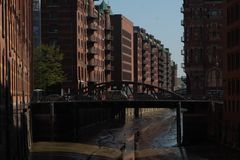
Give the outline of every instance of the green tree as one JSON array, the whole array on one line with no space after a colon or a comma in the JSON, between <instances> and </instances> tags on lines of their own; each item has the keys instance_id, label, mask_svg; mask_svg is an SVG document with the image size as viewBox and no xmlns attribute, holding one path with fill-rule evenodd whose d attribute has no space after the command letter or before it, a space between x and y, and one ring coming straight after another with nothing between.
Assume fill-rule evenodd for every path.
<instances>
[{"instance_id":1,"label":"green tree","mask_svg":"<svg viewBox=\"0 0 240 160\"><path fill-rule=\"evenodd\" d=\"M34 52L33 60L34 64L34 88L44 89L45 90L49 87L60 83L64 81L65 78L64 73L62 69L62 64L63 56L64 54L60 52L59 48L54 45L41 45L35 49Z\"/></svg>"}]
</instances>

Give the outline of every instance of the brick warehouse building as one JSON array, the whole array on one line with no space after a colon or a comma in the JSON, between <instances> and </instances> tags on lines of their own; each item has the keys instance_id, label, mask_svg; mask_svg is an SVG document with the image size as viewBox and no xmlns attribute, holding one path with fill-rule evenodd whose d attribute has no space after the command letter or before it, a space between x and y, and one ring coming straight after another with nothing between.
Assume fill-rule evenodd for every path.
<instances>
[{"instance_id":1,"label":"brick warehouse building","mask_svg":"<svg viewBox=\"0 0 240 160\"><path fill-rule=\"evenodd\" d=\"M89 1L82 0L80 1L72 0L67 3L64 1L54 1L42 0L41 9L42 24L41 26L42 44L54 44L60 47L60 51L64 53L63 67L67 80L63 83L62 88L67 92L76 92L80 89L85 86L112 80L111 79L111 68L112 70L111 62L112 58L111 54L112 48L111 46L112 42L111 31L112 29L110 21L110 7L103 1L101 5L96 6L93 0L87 0Z\"/></svg>"},{"instance_id":2,"label":"brick warehouse building","mask_svg":"<svg viewBox=\"0 0 240 160\"><path fill-rule=\"evenodd\" d=\"M181 11L184 13L184 20L181 22L184 27L184 37L181 38L184 43L184 50L181 52L184 56L184 69L187 75L187 88L188 92L192 98L196 99L209 98L221 98L223 88L222 87L222 72L223 66L222 59L224 38L223 35L223 5L222 0L213 0L215 1L207 0L185 0Z\"/></svg>"},{"instance_id":3,"label":"brick warehouse building","mask_svg":"<svg viewBox=\"0 0 240 160\"><path fill-rule=\"evenodd\" d=\"M19 1L0 0L0 5L0 58L0 108L0 154L2 160L8 160L13 159L18 160L23 159L27 159L28 145L27 134L29 133L27 130L27 124L25 111L30 100L31 88L32 70L31 66L32 60L32 6L32 1L29 0Z\"/></svg>"},{"instance_id":4,"label":"brick warehouse building","mask_svg":"<svg viewBox=\"0 0 240 160\"><path fill-rule=\"evenodd\" d=\"M112 34L114 38L113 45L113 53L114 59L113 64L114 70L112 73L112 80L117 81L133 81L134 77L134 71L133 60L134 62L133 45L134 47L133 41L134 37L133 36L133 23L125 17L121 15L111 15L111 22L114 27Z\"/></svg>"},{"instance_id":5,"label":"brick warehouse building","mask_svg":"<svg viewBox=\"0 0 240 160\"><path fill-rule=\"evenodd\" d=\"M225 14L227 18L226 25L225 34L226 38L224 60L224 87L225 91L224 100L223 122L223 126L221 128L221 139L222 143L235 148L240 148L240 120L239 116L240 108L240 30L240 4L240 0L234 0L230 1L225 1Z\"/></svg>"},{"instance_id":6,"label":"brick warehouse building","mask_svg":"<svg viewBox=\"0 0 240 160\"><path fill-rule=\"evenodd\" d=\"M134 81L137 82L149 84L162 88L169 90L174 90L174 85L176 84L177 76L177 67L175 63L171 60L171 55L169 51L170 50L166 48L165 49L163 43L162 45L160 40L155 39L152 35L148 34L145 29L135 26L134 29Z\"/></svg>"}]
</instances>

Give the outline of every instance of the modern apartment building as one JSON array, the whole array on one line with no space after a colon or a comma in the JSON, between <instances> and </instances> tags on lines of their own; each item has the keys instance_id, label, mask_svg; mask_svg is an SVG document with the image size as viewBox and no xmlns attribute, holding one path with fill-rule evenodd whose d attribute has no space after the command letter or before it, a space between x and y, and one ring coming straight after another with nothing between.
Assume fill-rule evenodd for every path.
<instances>
[{"instance_id":1,"label":"modern apartment building","mask_svg":"<svg viewBox=\"0 0 240 160\"><path fill-rule=\"evenodd\" d=\"M221 129L221 139L223 143L229 146L234 147L240 149L240 120L239 116L240 110L240 33L240 15L239 17L240 9L240 0L233 0L231 1L225 1L224 5L225 7L225 14L227 18L225 32L226 39L224 57L224 90L225 88L224 97L224 104L223 119L223 123Z\"/></svg>"},{"instance_id":2,"label":"modern apartment building","mask_svg":"<svg viewBox=\"0 0 240 160\"><path fill-rule=\"evenodd\" d=\"M133 46L134 46L133 42L134 38L133 28L133 24L130 20L125 17L121 15L111 15L111 21L112 25L114 28L112 34L114 39L113 44L113 57L114 55L113 67L112 80L117 81L133 81L134 77L134 51Z\"/></svg>"},{"instance_id":3,"label":"modern apartment building","mask_svg":"<svg viewBox=\"0 0 240 160\"><path fill-rule=\"evenodd\" d=\"M112 49L112 37L111 35L112 29L110 21L110 15L111 9L104 1L99 5L95 5L93 0L79 0L81 1L71 0L67 3L64 1L54 1L42 0L41 15L41 22L42 44L54 44L60 47L60 51L64 53L63 65L63 69L66 76L66 79L60 87L66 92L76 93L77 91L85 86L93 85L100 82L111 81L111 73L112 65L111 67L112 55L111 57Z\"/></svg>"},{"instance_id":4,"label":"modern apartment building","mask_svg":"<svg viewBox=\"0 0 240 160\"><path fill-rule=\"evenodd\" d=\"M182 38L182 42L184 42L184 49L181 51L184 56L184 63L183 67L187 75L187 87L188 93L191 97L195 99L210 98L219 98L223 94L222 75L223 66L222 59L224 38L223 29L224 18L223 11L223 4L222 0L184 0L183 6L181 10L184 15L184 20L181 22L184 27L184 35Z\"/></svg>"},{"instance_id":5,"label":"modern apartment building","mask_svg":"<svg viewBox=\"0 0 240 160\"><path fill-rule=\"evenodd\" d=\"M32 39L32 0L17 1L1 0L0 3L0 74L0 154L2 160L7 160L14 159L18 160L23 159L27 159L28 146L27 133L27 124L25 111L30 100L32 77Z\"/></svg>"}]
</instances>

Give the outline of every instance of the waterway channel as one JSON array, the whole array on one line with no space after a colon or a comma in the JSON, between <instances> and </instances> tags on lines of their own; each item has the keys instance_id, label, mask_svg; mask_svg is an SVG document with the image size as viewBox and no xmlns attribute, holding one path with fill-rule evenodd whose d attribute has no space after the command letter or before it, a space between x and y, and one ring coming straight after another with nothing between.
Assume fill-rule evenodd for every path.
<instances>
[{"instance_id":1,"label":"waterway channel","mask_svg":"<svg viewBox=\"0 0 240 160\"><path fill-rule=\"evenodd\" d=\"M205 142L196 146L177 147L176 130L176 111L172 109L144 109L141 114L140 118L136 119L133 118L133 110L127 109L126 124L116 126L112 124L106 125L100 130L94 134L84 137L82 141L77 144L75 143L39 143L33 144L33 153L31 153L31 160L99 160L116 159L135 160L133 159L142 160L240 160L240 152L230 150Z\"/></svg>"}]
</instances>

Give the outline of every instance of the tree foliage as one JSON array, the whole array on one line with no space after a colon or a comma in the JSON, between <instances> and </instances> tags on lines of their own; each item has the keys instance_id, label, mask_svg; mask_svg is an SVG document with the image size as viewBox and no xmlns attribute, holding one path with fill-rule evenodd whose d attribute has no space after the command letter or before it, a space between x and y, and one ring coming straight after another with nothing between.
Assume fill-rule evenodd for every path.
<instances>
[{"instance_id":1,"label":"tree foliage","mask_svg":"<svg viewBox=\"0 0 240 160\"><path fill-rule=\"evenodd\" d=\"M63 82L65 78L64 73L62 69L62 64L63 56L64 54L60 52L59 48L54 45L41 45L35 49L34 52L33 60L34 64L34 88L44 89L45 90L49 87L57 84Z\"/></svg>"}]
</instances>

